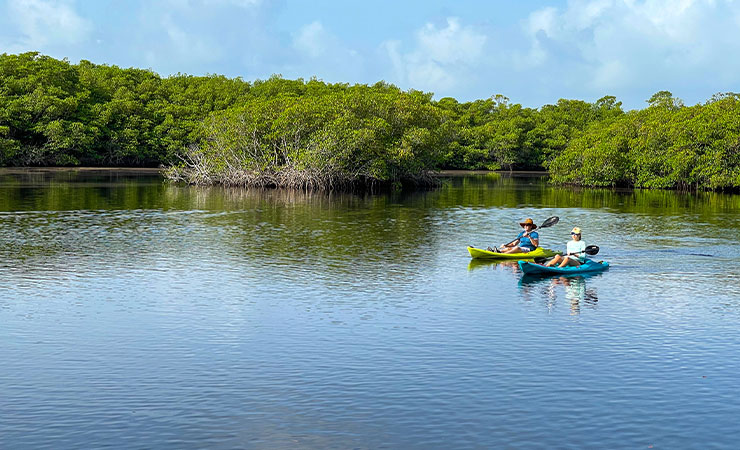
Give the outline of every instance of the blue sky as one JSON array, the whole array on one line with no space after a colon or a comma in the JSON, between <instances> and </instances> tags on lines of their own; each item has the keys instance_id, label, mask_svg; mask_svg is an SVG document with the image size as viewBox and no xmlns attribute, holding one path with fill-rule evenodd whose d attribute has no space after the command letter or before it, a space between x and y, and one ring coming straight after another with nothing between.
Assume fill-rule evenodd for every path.
<instances>
[{"instance_id":1,"label":"blue sky","mask_svg":"<svg viewBox=\"0 0 740 450\"><path fill-rule=\"evenodd\" d=\"M436 98L450 96L465 101L503 94L515 102L536 108L565 97L593 101L605 95L615 95L628 108L644 108L645 100L658 90L669 90L689 104L701 103L717 92L740 91L740 0L657 0L475 1L407 0L383 1L287 0L0 0L0 52L15 53L32 50L76 62L82 59L125 67L150 68L164 76L179 72L199 75L213 73L253 80L279 73L288 78L315 76L329 82L373 83L382 79L406 89L413 88L435 93Z\"/></svg>"}]
</instances>

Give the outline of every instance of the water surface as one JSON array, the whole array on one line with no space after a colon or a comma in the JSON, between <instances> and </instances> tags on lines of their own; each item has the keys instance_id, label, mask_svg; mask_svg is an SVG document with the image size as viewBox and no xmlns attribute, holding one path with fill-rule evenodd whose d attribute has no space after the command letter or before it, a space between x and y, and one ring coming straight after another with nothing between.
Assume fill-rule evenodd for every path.
<instances>
[{"instance_id":1,"label":"water surface","mask_svg":"<svg viewBox=\"0 0 740 450\"><path fill-rule=\"evenodd\" d=\"M289 448L466 447L733 448L740 439L737 378L740 371L740 196L714 193L694 194L553 188L542 178L483 175L449 178L441 189L424 192L366 195L204 188L165 184L157 174L129 172L34 171L0 173L0 448ZM610 271L590 277L523 278L516 265L470 261L465 245L496 245L514 238L521 218L533 217L538 223L557 214L560 224L541 231L542 244L562 250L574 225L583 228L585 242L602 248L595 258L612 263Z\"/></svg>"}]
</instances>

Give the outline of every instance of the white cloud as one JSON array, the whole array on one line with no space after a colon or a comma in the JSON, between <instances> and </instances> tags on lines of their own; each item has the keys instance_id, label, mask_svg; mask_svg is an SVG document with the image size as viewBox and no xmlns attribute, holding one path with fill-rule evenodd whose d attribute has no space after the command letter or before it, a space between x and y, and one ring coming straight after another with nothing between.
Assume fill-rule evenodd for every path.
<instances>
[{"instance_id":1,"label":"white cloud","mask_svg":"<svg viewBox=\"0 0 740 450\"><path fill-rule=\"evenodd\" d=\"M187 33L174 23L170 16L166 15L162 21L162 27L166 32L174 50L182 56L200 61L213 61L218 60L221 56L220 46L213 44L209 44L204 38L192 33Z\"/></svg>"},{"instance_id":2,"label":"white cloud","mask_svg":"<svg viewBox=\"0 0 740 450\"><path fill-rule=\"evenodd\" d=\"M736 58L727 58L723 55L736 54L740 49L740 42L727 36L736 36L738 28L734 19L740 9L740 3L729 0L572 0L563 8L545 8L532 12L522 26L530 41L530 50L514 55L519 67L537 67L546 68L573 85L585 85L596 91L625 87L641 81L662 80L667 84L673 81L680 83L683 76L711 67L720 72L737 72L739 63Z\"/></svg>"},{"instance_id":3,"label":"white cloud","mask_svg":"<svg viewBox=\"0 0 740 450\"><path fill-rule=\"evenodd\" d=\"M188 73L200 75L210 73L220 73L231 76L253 77L250 70L262 75L260 68L283 56L277 40L270 32L272 16L272 5L265 1L257 0L160 0L142 2L141 7L135 11L136 23L129 42L125 44L131 62L125 64L149 67L161 74Z\"/></svg>"},{"instance_id":4,"label":"white cloud","mask_svg":"<svg viewBox=\"0 0 740 450\"><path fill-rule=\"evenodd\" d=\"M303 52L311 57L318 57L325 53L331 39L320 22L315 21L300 28L298 32L294 37L293 44L296 49Z\"/></svg>"},{"instance_id":5,"label":"white cloud","mask_svg":"<svg viewBox=\"0 0 740 450\"><path fill-rule=\"evenodd\" d=\"M292 34L292 48L294 52L291 64L284 64L280 71L285 75L307 78L313 76L332 82L337 81L345 82L349 81L358 82L363 78L366 60L362 54L354 49L349 47L319 21L314 21L299 28L297 32Z\"/></svg>"},{"instance_id":6,"label":"white cloud","mask_svg":"<svg viewBox=\"0 0 740 450\"><path fill-rule=\"evenodd\" d=\"M299 52L298 58L305 59L322 60L329 65L344 65L356 63L361 59L359 52L349 47L341 40L324 27L322 23L317 20L311 23L300 27L298 31L292 35L292 45L293 49Z\"/></svg>"},{"instance_id":7,"label":"white cloud","mask_svg":"<svg viewBox=\"0 0 740 450\"><path fill-rule=\"evenodd\" d=\"M59 0L10 0L8 3L9 17L19 31L20 37L10 45L27 50L43 50L51 46L78 44L87 39L92 30L91 24L77 13L70 2Z\"/></svg>"},{"instance_id":8,"label":"white cloud","mask_svg":"<svg viewBox=\"0 0 740 450\"><path fill-rule=\"evenodd\" d=\"M262 1L260 0L202 0L207 5L231 5L243 8L250 8L261 5Z\"/></svg>"},{"instance_id":9,"label":"white cloud","mask_svg":"<svg viewBox=\"0 0 740 450\"><path fill-rule=\"evenodd\" d=\"M438 29L432 24L427 24L416 33L419 46L418 52L422 58L430 59L440 64L473 63L480 57L486 40L486 35L478 34L469 27L461 27L458 18L447 18L447 28Z\"/></svg>"},{"instance_id":10,"label":"white cloud","mask_svg":"<svg viewBox=\"0 0 740 450\"><path fill-rule=\"evenodd\" d=\"M390 60L394 72L393 79L396 80L402 80L405 75L405 71L403 59L400 50L401 42L397 40L390 40L382 43L381 46L381 51L385 52Z\"/></svg>"},{"instance_id":11,"label":"white cloud","mask_svg":"<svg viewBox=\"0 0 740 450\"><path fill-rule=\"evenodd\" d=\"M400 41L386 41L381 45L393 65L396 81L402 84L409 84L417 89L439 91L451 89L462 83L470 82L471 68L478 65L483 57L487 37L470 26L461 26L459 18L448 18L445 27L439 28L429 22L415 33L414 49L402 54Z\"/></svg>"},{"instance_id":12,"label":"white cloud","mask_svg":"<svg viewBox=\"0 0 740 450\"><path fill-rule=\"evenodd\" d=\"M233 6L246 9L258 6L262 3L262 0L168 0L168 2L171 6L183 9L206 7L214 7Z\"/></svg>"},{"instance_id":13,"label":"white cloud","mask_svg":"<svg viewBox=\"0 0 740 450\"><path fill-rule=\"evenodd\" d=\"M558 10L553 7L546 7L530 14L525 28L530 34L534 35L541 31L550 36L554 35L555 28L557 24L557 20Z\"/></svg>"}]
</instances>

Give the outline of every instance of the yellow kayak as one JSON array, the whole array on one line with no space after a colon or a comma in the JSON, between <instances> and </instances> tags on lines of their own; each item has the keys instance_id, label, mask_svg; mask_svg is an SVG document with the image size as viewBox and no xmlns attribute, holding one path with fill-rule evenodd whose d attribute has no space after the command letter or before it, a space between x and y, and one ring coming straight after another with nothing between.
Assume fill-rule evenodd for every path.
<instances>
[{"instance_id":1,"label":"yellow kayak","mask_svg":"<svg viewBox=\"0 0 740 450\"><path fill-rule=\"evenodd\" d=\"M525 253L499 253L477 248L468 245L468 250L472 258L477 259L502 259L521 260L545 257L551 257L559 253L551 250L538 247L533 251Z\"/></svg>"}]
</instances>

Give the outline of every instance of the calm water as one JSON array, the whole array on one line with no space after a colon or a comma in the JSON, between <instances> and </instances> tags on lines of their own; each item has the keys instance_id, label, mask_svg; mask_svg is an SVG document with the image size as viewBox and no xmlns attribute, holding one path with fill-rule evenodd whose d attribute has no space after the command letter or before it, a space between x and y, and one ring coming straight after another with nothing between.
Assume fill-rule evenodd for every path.
<instances>
[{"instance_id":1,"label":"calm water","mask_svg":"<svg viewBox=\"0 0 740 450\"><path fill-rule=\"evenodd\" d=\"M5 174L0 181L0 448L447 448L451 447L736 448L740 435L740 195L557 189L547 186L542 178L474 176L452 178L439 190L399 195L335 195L172 186L152 174L78 172ZM592 277L523 279L515 265L470 262L465 246L499 244L514 238L519 220L531 216L538 222L557 214L561 223L540 233L542 244L562 250L573 225L582 227L586 243L602 247L597 259L611 261L610 271Z\"/></svg>"}]
</instances>

